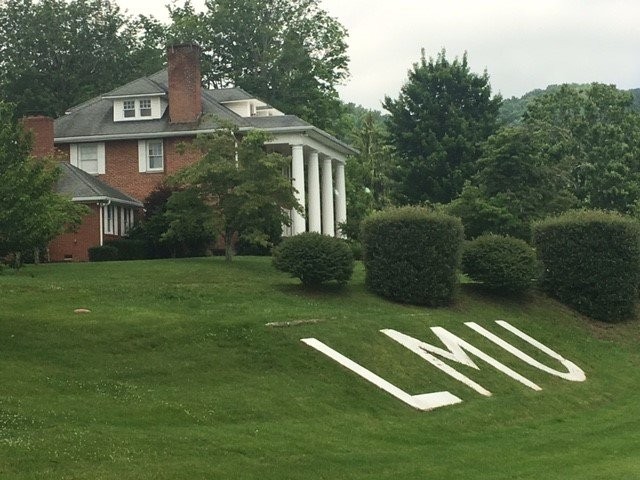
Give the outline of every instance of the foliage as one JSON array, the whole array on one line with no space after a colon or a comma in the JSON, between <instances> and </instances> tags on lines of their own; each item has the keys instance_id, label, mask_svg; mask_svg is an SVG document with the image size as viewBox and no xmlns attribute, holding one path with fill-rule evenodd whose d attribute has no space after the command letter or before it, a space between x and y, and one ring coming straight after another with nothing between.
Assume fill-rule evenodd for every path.
<instances>
[{"instance_id":1,"label":"foliage","mask_svg":"<svg viewBox=\"0 0 640 480\"><path fill-rule=\"evenodd\" d=\"M9 106L0 102L0 206L0 257L13 253L15 267L21 267L21 253L45 246L55 237L68 228L72 228L80 223L83 217L88 211L85 206L73 203L69 199L54 192L54 187L61 172L53 158L37 159L30 157L31 139L23 130L22 126L13 120L13 111Z\"/></svg>"},{"instance_id":2,"label":"foliage","mask_svg":"<svg viewBox=\"0 0 640 480\"><path fill-rule=\"evenodd\" d=\"M215 241L220 232L220 225L214 214L213 209L203 200L195 186L181 190L174 191L167 201L166 210L164 214L168 227L161 237L162 243L169 245L181 252L190 252L191 256L204 256L207 250Z\"/></svg>"},{"instance_id":3,"label":"foliage","mask_svg":"<svg viewBox=\"0 0 640 480\"><path fill-rule=\"evenodd\" d=\"M351 156L345 166L346 180L347 212L347 223L340 228L350 239L358 240L360 231L360 224L364 218L375 210L380 210L390 205L391 185L390 172L393 160L393 154L388 144L388 134L382 115L378 112L354 105L349 103L345 108L347 112L346 122L348 133L346 137L348 142L359 151L358 155Z\"/></svg>"},{"instance_id":4,"label":"foliage","mask_svg":"<svg viewBox=\"0 0 640 480\"><path fill-rule=\"evenodd\" d=\"M340 105L336 88L347 76L346 31L342 25L321 8L319 0L208 0L205 13L196 13L189 0L182 6L169 7L173 23L169 36L178 41L195 41L203 47L204 56L202 70L205 82L218 88L233 85L241 87L284 112L296 115L323 129L331 131L332 124L340 115Z\"/></svg>"},{"instance_id":5,"label":"foliage","mask_svg":"<svg viewBox=\"0 0 640 480\"><path fill-rule=\"evenodd\" d=\"M458 216L462 219L467 237L471 239L484 234L491 233L514 236L528 241L531 237L531 222L568 209L575 205L576 200L567 187L567 175L557 159L557 152L550 151L558 146L547 132L533 130L524 125L503 128L486 142L482 158L478 162L478 172L471 181L466 183L460 196L445 208L450 214Z\"/></svg>"},{"instance_id":6,"label":"foliage","mask_svg":"<svg viewBox=\"0 0 640 480\"><path fill-rule=\"evenodd\" d=\"M306 287L316 287L324 283L335 281L340 285L345 285L352 276L354 267L354 259L350 248L344 240L312 232L306 232L285 239L273 252L273 264L277 269L290 274L294 277L299 278Z\"/></svg>"},{"instance_id":7,"label":"foliage","mask_svg":"<svg viewBox=\"0 0 640 480\"><path fill-rule=\"evenodd\" d=\"M147 251L147 246L145 240L126 238L120 238L122 239L106 241L104 246L111 246L117 249L117 258L120 260L140 260L148 258Z\"/></svg>"},{"instance_id":8,"label":"foliage","mask_svg":"<svg viewBox=\"0 0 640 480\"><path fill-rule=\"evenodd\" d=\"M104 245L91 247L88 250L89 261L94 262L102 262L119 260L119 252L116 246L110 245Z\"/></svg>"},{"instance_id":9,"label":"foliage","mask_svg":"<svg viewBox=\"0 0 640 480\"><path fill-rule=\"evenodd\" d=\"M161 184L152 191L144 201L145 209L145 219L129 232L130 239L143 241L145 245L147 258L192 257L205 255L210 246L215 239L215 233L211 227L211 212L196 195L182 192L165 184ZM184 212L184 218L180 217Z\"/></svg>"},{"instance_id":10,"label":"foliage","mask_svg":"<svg viewBox=\"0 0 640 480\"><path fill-rule=\"evenodd\" d=\"M634 316L640 281L640 224L635 220L615 214L598 211L575 211L537 223L534 228L534 239L538 254L544 268L541 284L544 289L562 302L595 319L614 322Z\"/></svg>"},{"instance_id":11,"label":"foliage","mask_svg":"<svg viewBox=\"0 0 640 480\"><path fill-rule=\"evenodd\" d=\"M60 116L70 107L127 82L161 68L164 54L161 48L158 27L147 32L147 27L152 28L152 22L133 19L123 14L113 0L83 0L69 2L65 0L7 0L0 3L0 87L3 99L17 104L17 117L34 113Z\"/></svg>"},{"instance_id":12,"label":"foliage","mask_svg":"<svg viewBox=\"0 0 640 480\"><path fill-rule=\"evenodd\" d=\"M475 163L480 156L481 145L497 128L496 120L501 101L500 95L492 97L488 74L478 75L470 71L466 54L450 63L443 49L435 59L431 58L427 61L423 52L419 63L414 64L397 100L385 96L384 108L390 112L388 125L391 141L398 155L398 164L395 175L399 185L398 195L403 203L419 204L427 202L448 203L460 194L464 184L476 171Z\"/></svg>"},{"instance_id":13,"label":"foliage","mask_svg":"<svg viewBox=\"0 0 640 480\"><path fill-rule=\"evenodd\" d=\"M253 243L267 246L271 243L269 232L275 221L278 225L287 224L290 220L287 212L293 208L301 208L295 199L291 183L282 173L290 161L278 153L267 153L263 146L269 137L263 132L253 131L240 138L235 130L223 128L209 135L203 135L196 138L190 147L202 153L202 159L175 175L172 182L181 188L191 190L207 207L210 213L211 223L222 235L225 245L225 255L228 261L232 259L234 234Z\"/></svg>"},{"instance_id":14,"label":"foliage","mask_svg":"<svg viewBox=\"0 0 640 480\"><path fill-rule=\"evenodd\" d=\"M417 207L391 208L375 213L363 221L362 239L364 250L364 263L366 271L366 285L371 291L387 298L401 302L434 306L446 304L451 301L457 281L457 274L463 237L463 228L459 219Z\"/></svg>"},{"instance_id":15,"label":"foliage","mask_svg":"<svg viewBox=\"0 0 640 480\"><path fill-rule=\"evenodd\" d=\"M623 213L631 212L635 203L640 200L640 164L637 160L640 156L640 114L632 109L633 96L629 93L620 91L613 86L594 83L584 90L563 86L556 92L539 98L530 104L523 121L532 130L542 132L548 137L548 149L556 158L556 164L565 170L570 191L577 197L580 207L613 210Z\"/></svg>"},{"instance_id":16,"label":"foliage","mask_svg":"<svg viewBox=\"0 0 640 480\"><path fill-rule=\"evenodd\" d=\"M512 97L508 99L504 99L499 111L498 120L501 125L514 126L522 123L524 116L529 104L537 98L550 93L556 92L561 89L563 85L555 85L548 85L545 89L535 89L526 93L521 97ZM627 91L632 94L634 98L632 108L636 111L640 111L640 89L632 89ZM585 84L563 84L566 86L573 89L579 90L588 88L589 86Z\"/></svg>"},{"instance_id":17,"label":"foliage","mask_svg":"<svg viewBox=\"0 0 640 480\"><path fill-rule=\"evenodd\" d=\"M524 241L516 238L497 235L484 235L466 244L463 250L462 259L462 271L472 279L481 282L487 289L501 293L511 294L525 292L532 284L536 275L536 255L533 249Z\"/></svg>"}]
</instances>

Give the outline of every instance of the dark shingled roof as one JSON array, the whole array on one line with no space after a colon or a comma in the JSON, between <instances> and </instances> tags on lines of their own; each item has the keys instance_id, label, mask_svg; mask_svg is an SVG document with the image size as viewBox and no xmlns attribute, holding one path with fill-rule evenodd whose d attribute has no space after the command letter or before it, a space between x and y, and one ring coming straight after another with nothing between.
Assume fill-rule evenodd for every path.
<instances>
[{"instance_id":1,"label":"dark shingled roof","mask_svg":"<svg viewBox=\"0 0 640 480\"><path fill-rule=\"evenodd\" d=\"M217 90L203 90L203 116L197 124L169 124L167 111L161 119L121 122L113 122L113 101L109 98L104 98L148 93L150 95L166 93L168 81L167 69L165 69L153 75L136 80L116 89L101 97L97 97L69 110L66 115L55 120L55 137L59 141L65 138L100 136L136 135L189 132L201 130L209 130L217 128L223 123L230 123L240 128L299 127L311 126L294 115L271 117L242 117L220 103L226 101L253 99L250 94L239 88L229 88Z\"/></svg>"},{"instance_id":2,"label":"dark shingled roof","mask_svg":"<svg viewBox=\"0 0 640 480\"><path fill-rule=\"evenodd\" d=\"M121 192L82 170L66 162L61 162L60 165L62 172L56 186L56 192L72 197L74 200L79 202L99 199L110 200L114 203L143 207L142 202Z\"/></svg>"},{"instance_id":3,"label":"dark shingled roof","mask_svg":"<svg viewBox=\"0 0 640 480\"><path fill-rule=\"evenodd\" d=\"M224 124L234 125L242 130L259 129L274 132L286 130L292 131L311 132L336 144L337 148L346 154L357 153L353 148L294 115L284 115L261 117L241 117L222 103L256 98L239 87L202 91L203 114L199 121L189 124L170 124L166 108L161 119L120 122L113 122L113 97L133 95L163 95L168 93L168 69L163 69L155 74L135 80L104 95L92 99L69 110L66 115L55 120L54 127L56 143L69 143L79 141L92 141L91 137L103 139L134 138L147 138L153 136L171 136L190 135L199 131L210 131L218 128Z\"/></svg>"}]
</instances>

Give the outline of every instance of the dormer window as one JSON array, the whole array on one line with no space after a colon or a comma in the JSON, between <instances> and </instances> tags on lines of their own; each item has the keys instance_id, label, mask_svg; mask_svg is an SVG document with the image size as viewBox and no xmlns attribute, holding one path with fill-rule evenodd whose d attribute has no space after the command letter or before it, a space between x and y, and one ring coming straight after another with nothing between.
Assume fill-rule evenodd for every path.
<instances>
[{"instance_id":1,"label":"dormer window","mask_svg":"<svg viewBox=\"0 0 640 480\"><path fill-rule=\"evenodd\" d=\"M124 118L134 118L136 115L135 104L135 100L125 100L123 103L123 114Z\"/></svg>"},{"instance_id":2,"label":"dormer window","mask_svg":"<svg viewBox=\"0 0 640 480\"><path fill-rule=\"evenodd\" d=\"M115 122L126 121L134 121L158 119L162 117L167 107L167 101L159 96L151 96L141 95L136 98L113 98L114 106L113 110Z\"/></svg>"},{"instance_id":3,"label":"dormer window","mask_svg":"<svg viewBox=\"0 0 640 480\"><path fill-rule=\"evenodd\" d=\"M140 116L143 117L150 117L152 113L151 106L151 100L149 99L141 99L140 101L139 99Z\"/></svg>"}]
</instances>

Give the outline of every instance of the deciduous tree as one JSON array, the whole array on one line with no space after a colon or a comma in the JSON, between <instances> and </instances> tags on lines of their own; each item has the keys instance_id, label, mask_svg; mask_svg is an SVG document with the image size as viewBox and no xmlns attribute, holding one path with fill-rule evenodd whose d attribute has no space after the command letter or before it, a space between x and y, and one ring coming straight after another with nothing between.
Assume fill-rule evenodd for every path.
<instances>
[{"instance_id":1,"label":"deciduous tree","mask_svg":"<svg viewBox=\"0 0 640 480\"><path fill-rule=\"evenodd\" d=\"M0 102L0 257L9 254L14 254L14 266L21 267L21 254L46 245L67 227L79 223L83 215L87 212L86 207L71 202L71 200L55 193L54 187L60 173L53 159L35 159L29 156L31 145L30 137L23 130L21 125L13 120L14 114L9 106Z\"/></svg>"},{"instance_id":2,"label":"deciduous tree","mask_svg":"<svg viewBox=\"0 0 640 480\"><path fill-rule=\"evenodd\" d=\"M341 113L341 107L335 87L348 76L348 61L345 28L320 7L320 0L207 0L205 13L196 13L189 0L181 7L170 7L172 22L170 38L181 41L197 41L204 49L202 69L204 80L214 87L239 86L286 113L295 114L321 128L329 130Z\"/></svg>"},{"instance_id":3,"label":"deciduous tree","mask_svg":"<svg viewBox=\"0 0 640 480\"><path fill-rule=\"evenodd\" d=\"M276 222L280 225L289 223L288 211L293 208L301 208L296 200L290 180L284 176L283 171L290 161L285 157L276 153L267 153L264 149L264 144L269 138L264 132L254 131L241 138L232 128L225 128L208 135L198 136L191 146L201 152L203 156L200 161L184 169L174 177L173 182L183 188L192 189L211 210L211 225L218 226L218 234L222 234L225 244L226 259L231 261L233 253L233 239L235 234L254 243L267 244L269 240L267 233L269 223ZM171 227L166 235L172 235Z\"/></svg>"},{"instance_id":4,"label":"deciduous tree","mask_svg":"<svg viewBox=\"0 0 640 480\"><path fill-rule=\"evenodd\" d=\"M16 114L21 116L35 113L60 116L70 107L138 77L159 70L162 66L164 53L159 42L164 35L158 31L158 24L148 19L136 20L123 14L113 0L7 0L0 3L0 89L3 99L16 104Z\"/></svg>"}]
</instances>

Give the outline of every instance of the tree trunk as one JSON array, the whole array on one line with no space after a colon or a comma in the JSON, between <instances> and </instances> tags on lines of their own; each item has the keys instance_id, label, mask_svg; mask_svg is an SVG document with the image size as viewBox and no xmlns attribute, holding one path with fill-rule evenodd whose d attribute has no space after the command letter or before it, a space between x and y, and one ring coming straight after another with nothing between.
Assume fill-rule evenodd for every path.
<instances>
[{"instance_id":1,"label":"tree trunk","mask_svg":"<svg viewBox=\"0 0 640 480\"><path fill-rule=\"evenodd\" d=\"M226 232L225 233L224 239L225 249L225 259L227 262L231 262L233 257L233 233L228 231Z\"/></svg>"}]
</instances>

